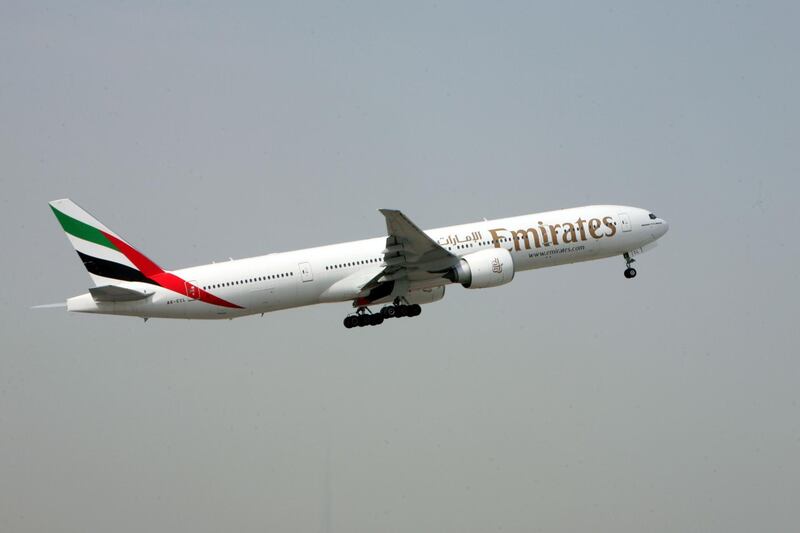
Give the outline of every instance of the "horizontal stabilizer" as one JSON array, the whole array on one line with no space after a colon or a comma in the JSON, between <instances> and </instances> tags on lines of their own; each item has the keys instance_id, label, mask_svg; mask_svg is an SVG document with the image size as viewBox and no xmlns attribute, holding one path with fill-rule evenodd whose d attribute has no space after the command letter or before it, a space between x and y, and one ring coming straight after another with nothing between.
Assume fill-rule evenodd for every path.
<instances>
[{"instance_id":1,"label":"horizontal stabilizer","mask_svg":"<svg viewBox=\"0 0 800 533\"><path fill-rule=\"evenodd\" d=\"M95 301L102 302L120 302L140 300L152 295L155 291L142 290L138 290L112 285L104 285L106 286L94 287L89 289L90 294Z\"/></svg>"}]
</instances>

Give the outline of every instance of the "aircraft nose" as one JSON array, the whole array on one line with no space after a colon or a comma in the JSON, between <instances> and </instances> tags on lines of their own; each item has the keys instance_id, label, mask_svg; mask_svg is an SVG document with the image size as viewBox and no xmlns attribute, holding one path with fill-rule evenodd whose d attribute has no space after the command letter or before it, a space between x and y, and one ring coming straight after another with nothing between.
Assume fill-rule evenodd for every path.
<instances>
[{"instance_id":1,"label":"aircraft nose","mask_svg":"<svg viewBox=\"0 0 800 533\"><path fill-rule=\"evenodd\" d=\"M654 227L655 233L656 238L660 238L669 231L669 225L667 221L659 218L658 221L661 223Z\"/></svg>"}]
</instances>

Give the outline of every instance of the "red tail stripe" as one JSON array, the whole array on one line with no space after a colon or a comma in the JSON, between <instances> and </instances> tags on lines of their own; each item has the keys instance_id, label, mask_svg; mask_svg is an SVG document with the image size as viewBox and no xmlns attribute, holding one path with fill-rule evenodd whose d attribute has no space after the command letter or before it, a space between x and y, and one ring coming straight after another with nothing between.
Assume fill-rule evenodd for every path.
<instances>
[{"instance_id":1,"label":"red tail stripe","mask_svg":"<svg viewBox=\"0 0 800 533\"><path fill-rule=\"evenodd\" d=\"M211 304L232 308L242 308L240 306L219 298L171 273L166 272L160 267L148 258L120 239L106 232L102 232L107 239L122 253L148 278L152 280L162 287L189 297L189 287L193 287L193 292L197 295L196 299Z\"/></svg>"},{"instance_id":2,"label":"red tail stripe","mask_svg":"<svg viewBox=\"0 0 800 533\"><path fill-rule=\"evenodd\" d=\"M135 265L137 269L141 271L146 277L153 279L153 276L164 273L163 269L153 262L148 258L120 239L106 232L102 232L109 241Z\"/></svg>"}]
</instances>

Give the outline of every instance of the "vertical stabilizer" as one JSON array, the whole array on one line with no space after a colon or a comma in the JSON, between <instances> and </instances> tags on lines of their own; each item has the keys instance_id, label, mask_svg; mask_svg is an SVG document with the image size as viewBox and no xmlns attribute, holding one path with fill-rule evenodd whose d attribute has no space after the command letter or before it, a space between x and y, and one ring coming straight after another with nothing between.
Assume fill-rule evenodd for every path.
<instances>
[{"instance_id":1,"label":"vertical stabilizer","mask_svg":"<svg viewBox=\"0 0 800 533\"><path fill-rule=\"evenodd\" d=\"M164 272L160 267L131 246L119 236L69 199L61 199L48 203L96 286L112 285L130 281L156 284L152 277Z\"/></svg>"}]
</instances>

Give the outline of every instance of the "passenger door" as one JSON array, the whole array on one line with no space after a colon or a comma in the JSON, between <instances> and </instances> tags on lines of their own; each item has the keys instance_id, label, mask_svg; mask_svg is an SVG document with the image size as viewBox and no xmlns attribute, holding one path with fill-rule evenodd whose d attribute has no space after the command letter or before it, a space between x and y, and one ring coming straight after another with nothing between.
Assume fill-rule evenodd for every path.
<instances>
[{"instance_id":1,"label":"passenger door","mask_svg":"<svg viewBox=\"0 0 800 533\"><path fill-rule=\"evenodd\" d=\"M311 266L309 262L303 262L298 265L301 278L302 282L309 282L313 281L313 274Z\"/></svg>"},{"instance_id":2,"label":"passenger door","mask_svg":"<svg viewBox=\"0 0 800 533\"><path fill-rule=\"evenodd\" d=\"M626 213L619 213L619 216L621 223L622 228L622 232L627 232L631 231L632 227L629 215Z\"/></svg>"}]
</instances>

